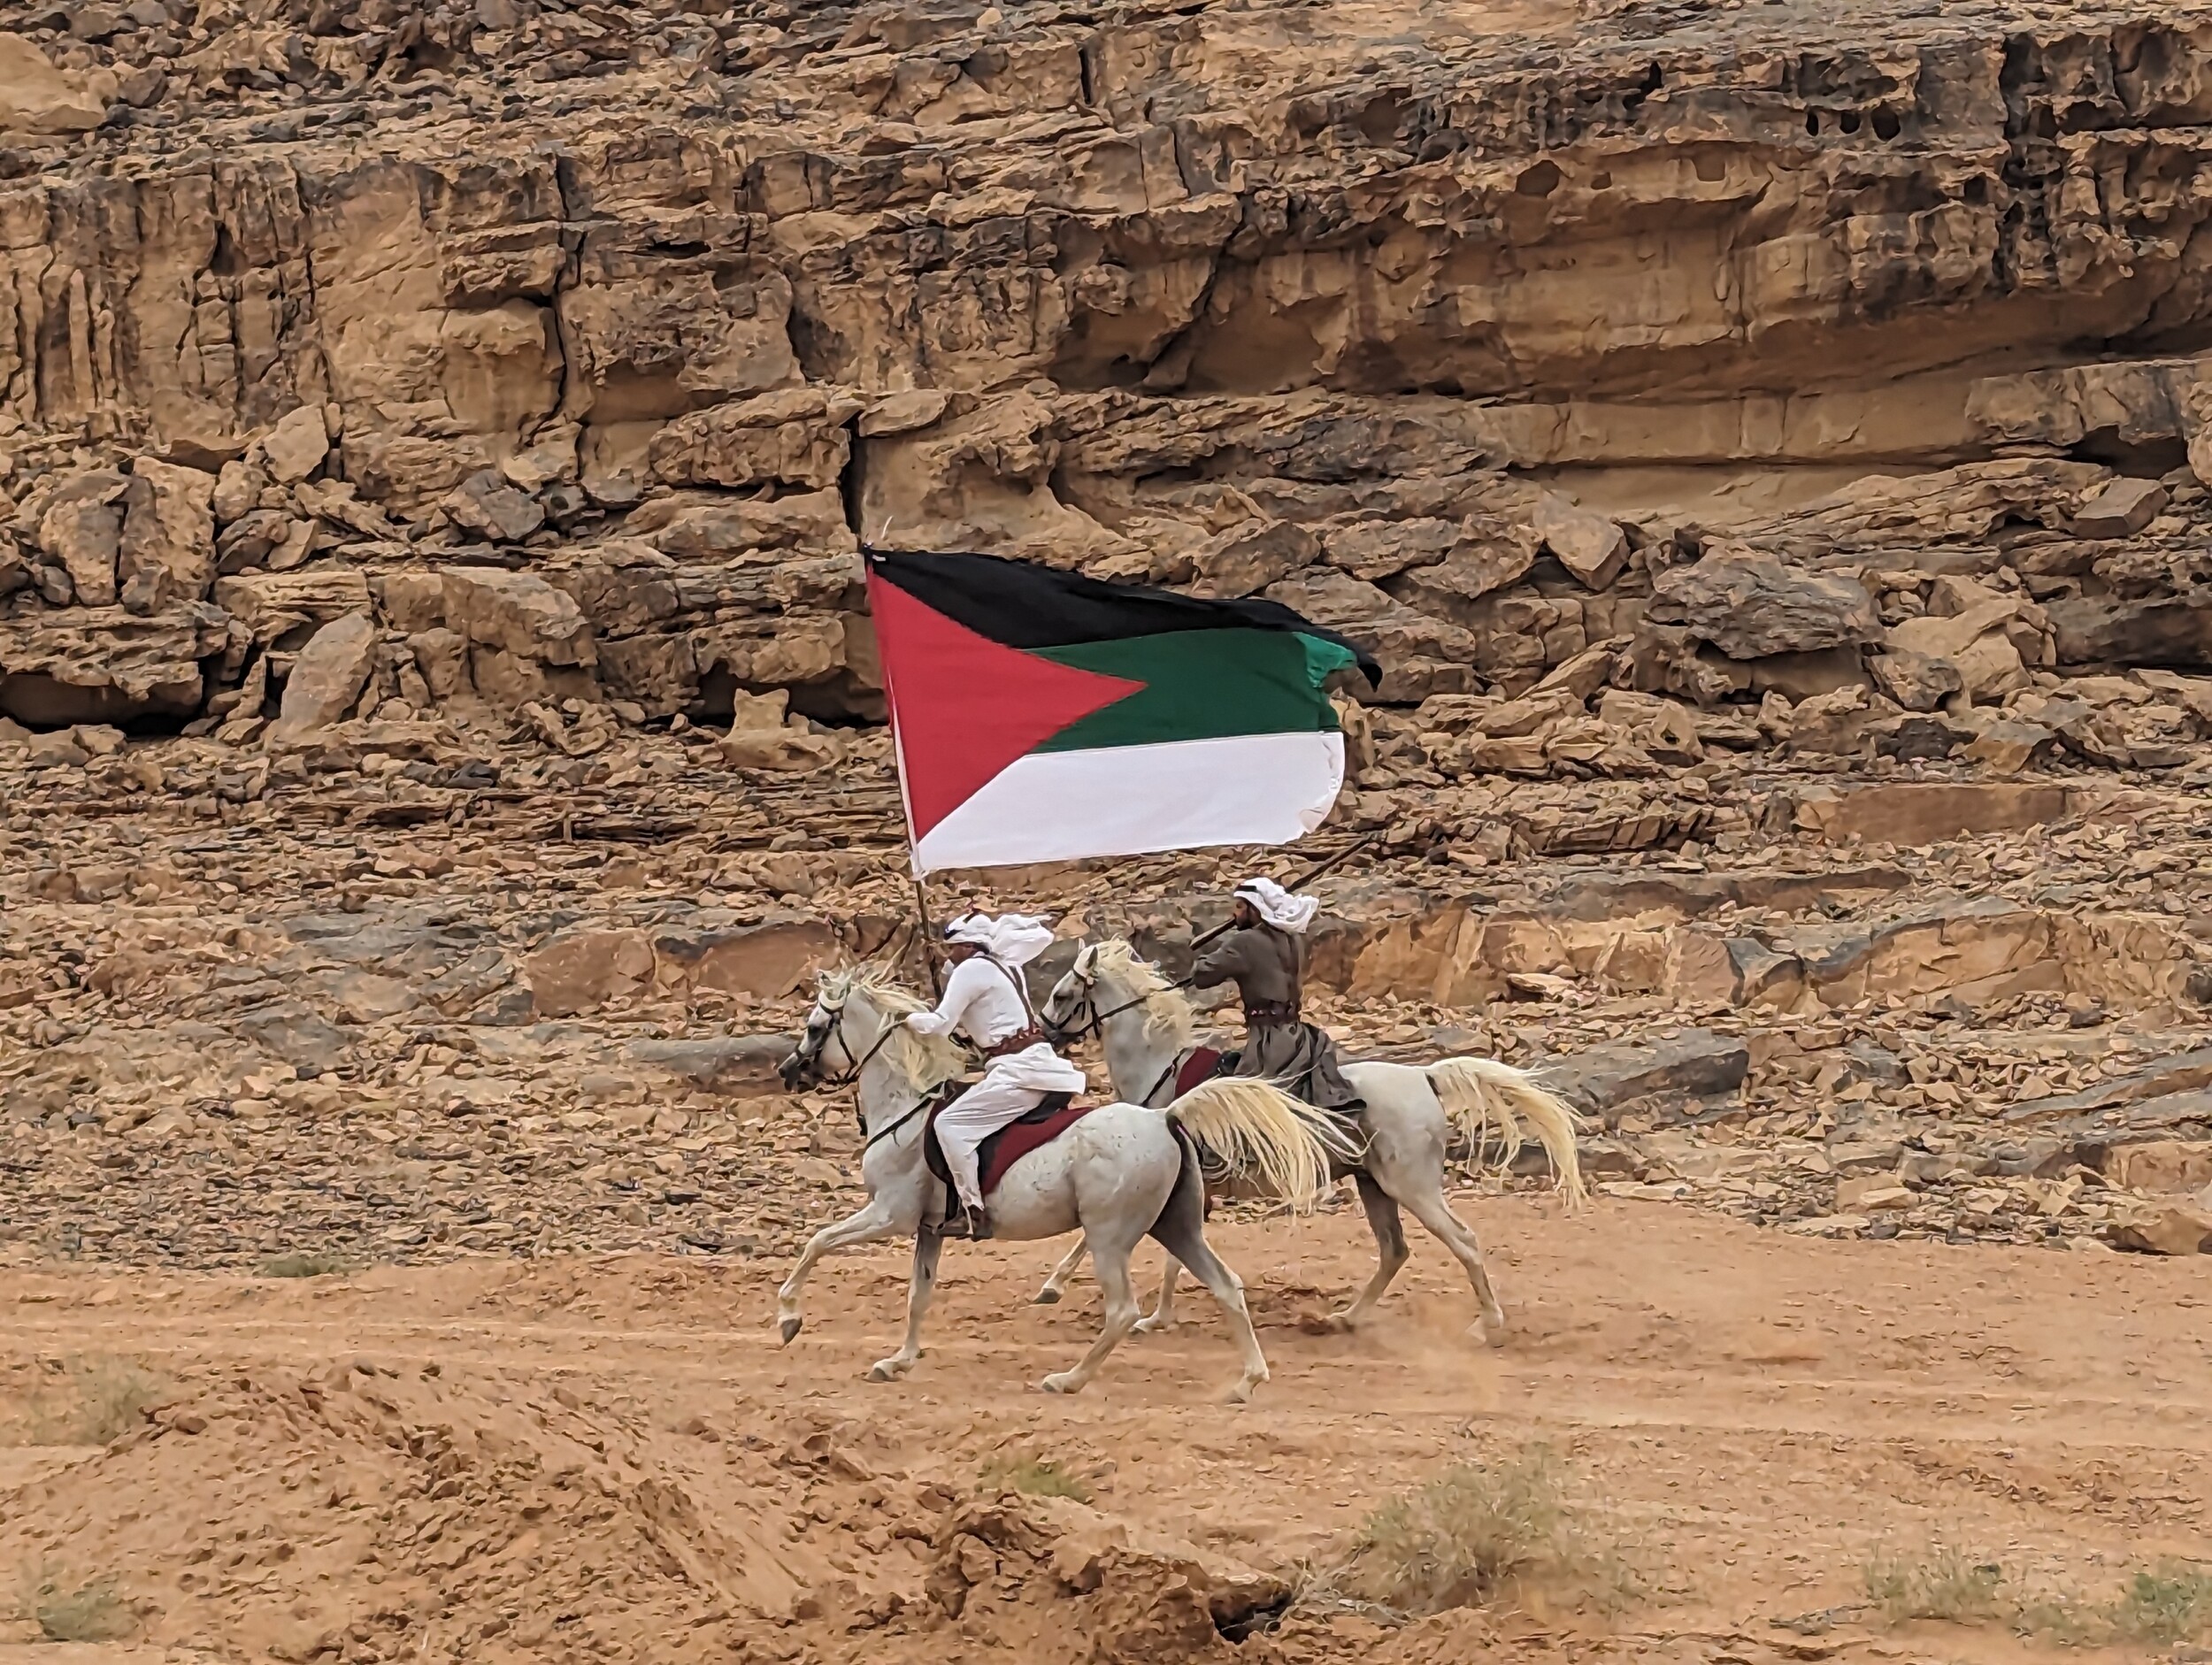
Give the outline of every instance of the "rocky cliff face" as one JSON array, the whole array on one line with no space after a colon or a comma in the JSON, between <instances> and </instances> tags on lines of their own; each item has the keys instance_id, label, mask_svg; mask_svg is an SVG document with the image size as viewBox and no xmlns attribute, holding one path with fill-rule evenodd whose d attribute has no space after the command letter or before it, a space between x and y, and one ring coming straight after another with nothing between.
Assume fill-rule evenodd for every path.
<instances>
[{"instance_id":1,"label":"rocky cliff face","mask_svg":"<svg viewBox=\"0 0 2212 1665\"><path fill-rule=\"evenodd\" d=\"M2212 107L2212 23L1982 11L1869 18L1641 4L1541 19L1455 5L745 6L103 2L6 8L15 77L0 249L0 409L14 510L0 553L0 711L35 727L82 720L185 722L244 743L373 716L492 731L530 706L599 725L722 715L749 692L837 723L880 714L856 543L989 549L1223 594L1269 593L1369 641L1393 668L1385 702L1518 697L1550 676L1578 696L1565 722L1502 735L1464 702L1428 710L1416 732L1475 735L1474 766L1631 770L1722 725L1770 739L1807 698L1853 702L1817 724L1944 753L1985 743L1998 713L2070 745L2047 672L2212 663L2200 562L2212 393L2193 355L2208 315L2201 127ZM2154 761L2196 737L2195 704L2177 694L2078 714L2088 752Z\"/></svg>"}]
</instances>

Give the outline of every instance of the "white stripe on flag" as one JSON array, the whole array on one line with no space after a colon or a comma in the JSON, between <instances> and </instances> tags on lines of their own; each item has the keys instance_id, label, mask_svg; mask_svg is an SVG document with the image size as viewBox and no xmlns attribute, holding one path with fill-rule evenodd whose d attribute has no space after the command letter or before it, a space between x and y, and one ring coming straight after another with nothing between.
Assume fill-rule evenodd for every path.
<instances>
[{"instance_id":1,"label":"white stripe on flag","mask_svg":"<svg viewBox=\"0 0 2212 1665\"><path fill-rule=\"evenodd\" d=\"M1343 779L1343 738L1333 731L1283 733L1025 755L995 777L923 837L914 855L918 872L1140 854L1217 845L1289 843L1315 829L1335 804Z\"/></svg>"}]
</instances>

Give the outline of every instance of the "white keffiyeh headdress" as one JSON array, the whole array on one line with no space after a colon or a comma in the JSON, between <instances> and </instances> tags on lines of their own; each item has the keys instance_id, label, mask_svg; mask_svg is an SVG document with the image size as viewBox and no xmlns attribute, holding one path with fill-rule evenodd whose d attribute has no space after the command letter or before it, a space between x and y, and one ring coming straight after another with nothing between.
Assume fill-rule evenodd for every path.
<instances>
[{"instance_id":1,"label":"white keffiyeh headdress","mask_svg":"<svg viewBox=\"0 0 2212 1665\"><path fill-rule=\"evenodd\" d=\"M946 927L945 937L948 941L976 945L995 959L1010 967L1023 965L1043 953L1054 940L1054 933L1045 918L1011 913L995 917L977 911L955 919Z\"/></svg>"},{"instance_id":2,"label":"white keffiyeh headdress","mask_svg":"<svg viewBox=\"0 0 2212 1665\"><path fill-rule=\"evenodd\" d=\"M1233 894L1250 902L1267 924L1292 933L1303 933L1320 907L1317 897L1294 895L1273 880L1263 877L1248 879L1238 885Z\"/></svg>"}]
</instances>

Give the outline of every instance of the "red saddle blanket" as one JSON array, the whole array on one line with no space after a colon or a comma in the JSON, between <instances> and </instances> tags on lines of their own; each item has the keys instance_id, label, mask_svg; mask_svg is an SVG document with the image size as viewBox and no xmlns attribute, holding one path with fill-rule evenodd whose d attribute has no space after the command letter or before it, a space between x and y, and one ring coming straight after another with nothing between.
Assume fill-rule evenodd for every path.
<instances>
[{"instance_id":1,"label":"red saddle blanket","mask_svg":"<svg viewBox=\"0 0 2212 1665\"><path fill-rule=\"evenodd\" d=\"M993 1135L979 1147L979 1170L983 1194L987 1201L1010 1170L1021 1158L1055 1140L1096 1107L1088 1103L1067 1105L1038 1120L1022 1119Z\"/></svg>"},{"instance_id":2,"label":"red saddle blanket","mask_svg":"<svg viewBox=\"0 0 2212 1665\"><path fill-rule=\"evenodd\" d=\"M984 1139L978 1147L979 1169L983 1193L987 1201L1016 1162L1059 1137L1097 1106L1073 1103L1071 1093L1049 1093L1037 1108ZM924 1157L928 1169L941 1181L949 1185L950 1177L937 1135L936 1113L958 1094L959 1084L954 1084L930 1111L924 1136Z\"/></svg>"},{"instance_id":3,"label":"red saddle blanket","mask_svg":"<svg viewBox=\"0 0 2212 1665\"><path fill-rule=\"evenodd\" d=\"M1179 1069L1175 1084L1175 1096L1179 1097L1204 1081L1212 1078L1218 1070L1222 1055L1217 1049L1201 1046L1195 1048L1183 1062Z\"/></svg>"}]
</instances>

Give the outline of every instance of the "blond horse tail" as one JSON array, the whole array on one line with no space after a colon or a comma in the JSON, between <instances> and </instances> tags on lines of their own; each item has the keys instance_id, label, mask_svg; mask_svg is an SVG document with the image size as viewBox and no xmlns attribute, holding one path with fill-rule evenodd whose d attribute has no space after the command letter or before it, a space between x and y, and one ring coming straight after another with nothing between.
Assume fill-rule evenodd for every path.
<instances>
[{"instance_id":1,"label":"blond horse tail","mask_svg":"<svg viewBox=\"0 0 2212 1665\"><path fill-rule=\"evenodd\" d=\"M1332 1185L1330 1143L1305 1113L1307 1108L1271 1083L1258 1078L1217 1078L1202 1083L1177 1099L1166 1113L1214 1157L1228 1166L1232 1177L1247 1181L1288 1202L1296 1213L1310 1212L1326 1195Z\"/></svg>"},{"instance_id":2,"label":"blond horse tail","mask_svg":"<svg viewBox=\"0 0 2212 1665\"><path fill-rule=\"evenodd\" d=\"M1547 1153L1559 1185L1573 1206L1587 1201L1588 1192L1582 1176L1577 1146L1578 1116L1565 1102L1536 1084L1527 1073L1491 1059L1449 1058L1427 1067L1426 1075L1448 1120L1474 1144L1479 1156L1486 1139L1494 1134L1505 1147L1499 1169L1508 1166L1526 1141L1525 1122Z\"/></svg>"}]
</instances>

